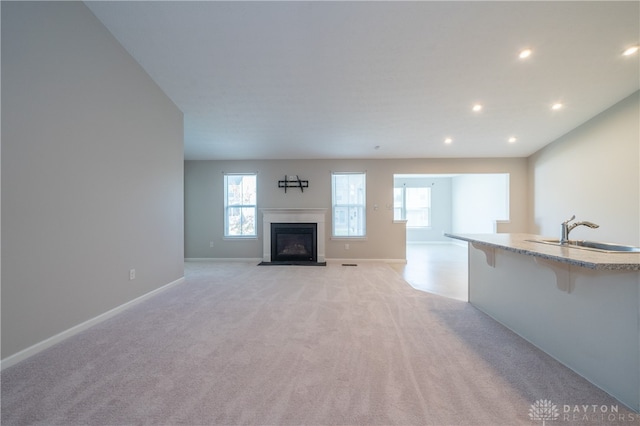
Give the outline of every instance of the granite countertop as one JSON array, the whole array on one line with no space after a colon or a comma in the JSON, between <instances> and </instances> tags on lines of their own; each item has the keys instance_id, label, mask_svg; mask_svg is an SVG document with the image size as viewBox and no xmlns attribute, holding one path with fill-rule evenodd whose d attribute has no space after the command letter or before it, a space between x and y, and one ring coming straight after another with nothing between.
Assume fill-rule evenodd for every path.
<instances>
[{"instance_id":1,"label":"granite countertop","mask_svg":"<svg viewBox=\"0 0 640 426\"><path fill-rule=\"evenodd\" d=\"M613 253L582 249L578 248L552 245L534 242L529 240L541 240L547 237L533 234L516 233L514 234L445 234L447 237L501 249L525 255L529 255L586 268L598 270L633 270L640 271L640 252L617 252Z\"/></svg>"}]
</instances>

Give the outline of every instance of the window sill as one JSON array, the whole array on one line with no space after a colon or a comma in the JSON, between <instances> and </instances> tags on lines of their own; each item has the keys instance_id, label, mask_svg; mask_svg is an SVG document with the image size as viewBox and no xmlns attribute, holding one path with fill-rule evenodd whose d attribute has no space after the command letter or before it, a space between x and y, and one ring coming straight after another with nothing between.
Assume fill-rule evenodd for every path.
<instances>
[{"instance_id":1,"label":"window sill","mask_svg":"<svg viewBox=\"0 0 640 426\"><path fill-rule=\"evenodd\" d=\"M258 236L226 236L222 238L225 241L249 241L258 240Z\"/></svg>"},{"instance_id":2,"label":"window sill","mask_svg":"<svg viewBox=\"0 0 640 426\"><path fill-rule=\"evenodd\" d=\"M364 241L368 240L366 236L356 236L352 237L346 236L332 236L330 239L333 241L353 241L355 240Z\"/></svg>"}]
</instances>

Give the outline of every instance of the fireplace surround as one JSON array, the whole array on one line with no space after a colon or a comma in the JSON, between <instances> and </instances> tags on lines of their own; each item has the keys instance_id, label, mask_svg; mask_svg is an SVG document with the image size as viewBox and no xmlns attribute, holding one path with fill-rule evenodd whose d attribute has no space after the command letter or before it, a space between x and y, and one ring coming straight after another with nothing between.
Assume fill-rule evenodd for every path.
<instances>
[{"instance_id":1,"label":"fireplace surround","mask_svg":"<svg viewBox=\"0 0 640 426\"><path fill-rule=\"evenodd\" d=\"M263 263L269 263L278 262L278 259L272 259L272 224L292 224L294 229L307 227L306 224L311 224L315 225L316 243L315 261L305 260L300 262L305 262L323 264L325 261L325 222L326 208L262 208L261 211L263 215ZM297 231L295 231L293 239L296 239L295 235ZM296 251L295 247L289 251ZM297 226L303 224L305 226Z\"/></svg>"}]
</instances>

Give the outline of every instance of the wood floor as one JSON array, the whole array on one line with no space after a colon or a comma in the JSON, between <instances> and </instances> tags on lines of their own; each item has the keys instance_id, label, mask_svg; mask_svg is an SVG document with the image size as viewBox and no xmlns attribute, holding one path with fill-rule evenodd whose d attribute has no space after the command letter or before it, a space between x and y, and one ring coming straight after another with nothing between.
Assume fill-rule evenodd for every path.
<instances>
[{"instance_id":1,"label":"wood floor","mask_svg":"<svg viewBox=\"0 0 640 426\"><path fill-rule=\"evenodd\" d=\"M468 254L467 247L451 243L414 243L407 245L407 265L395 264L393 266L413 288L463 301L468 301Z\"/></svg>"}]
</instances>

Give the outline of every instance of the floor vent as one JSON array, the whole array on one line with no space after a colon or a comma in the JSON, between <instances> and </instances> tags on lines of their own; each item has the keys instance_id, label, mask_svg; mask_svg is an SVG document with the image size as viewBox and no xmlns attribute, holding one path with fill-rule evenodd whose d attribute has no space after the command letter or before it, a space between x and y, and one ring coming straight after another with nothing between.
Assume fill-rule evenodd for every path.
<instances>
[{"instance_id":1,"label":"floor vent","mask_svg":"<svg viewBox=\"0 0 640 426\"><path fill-rule=\"evenodd\" d=\"M358 266L357 264L351 263L343 263L342 266Z\"/></svg>"}]
</instances>

